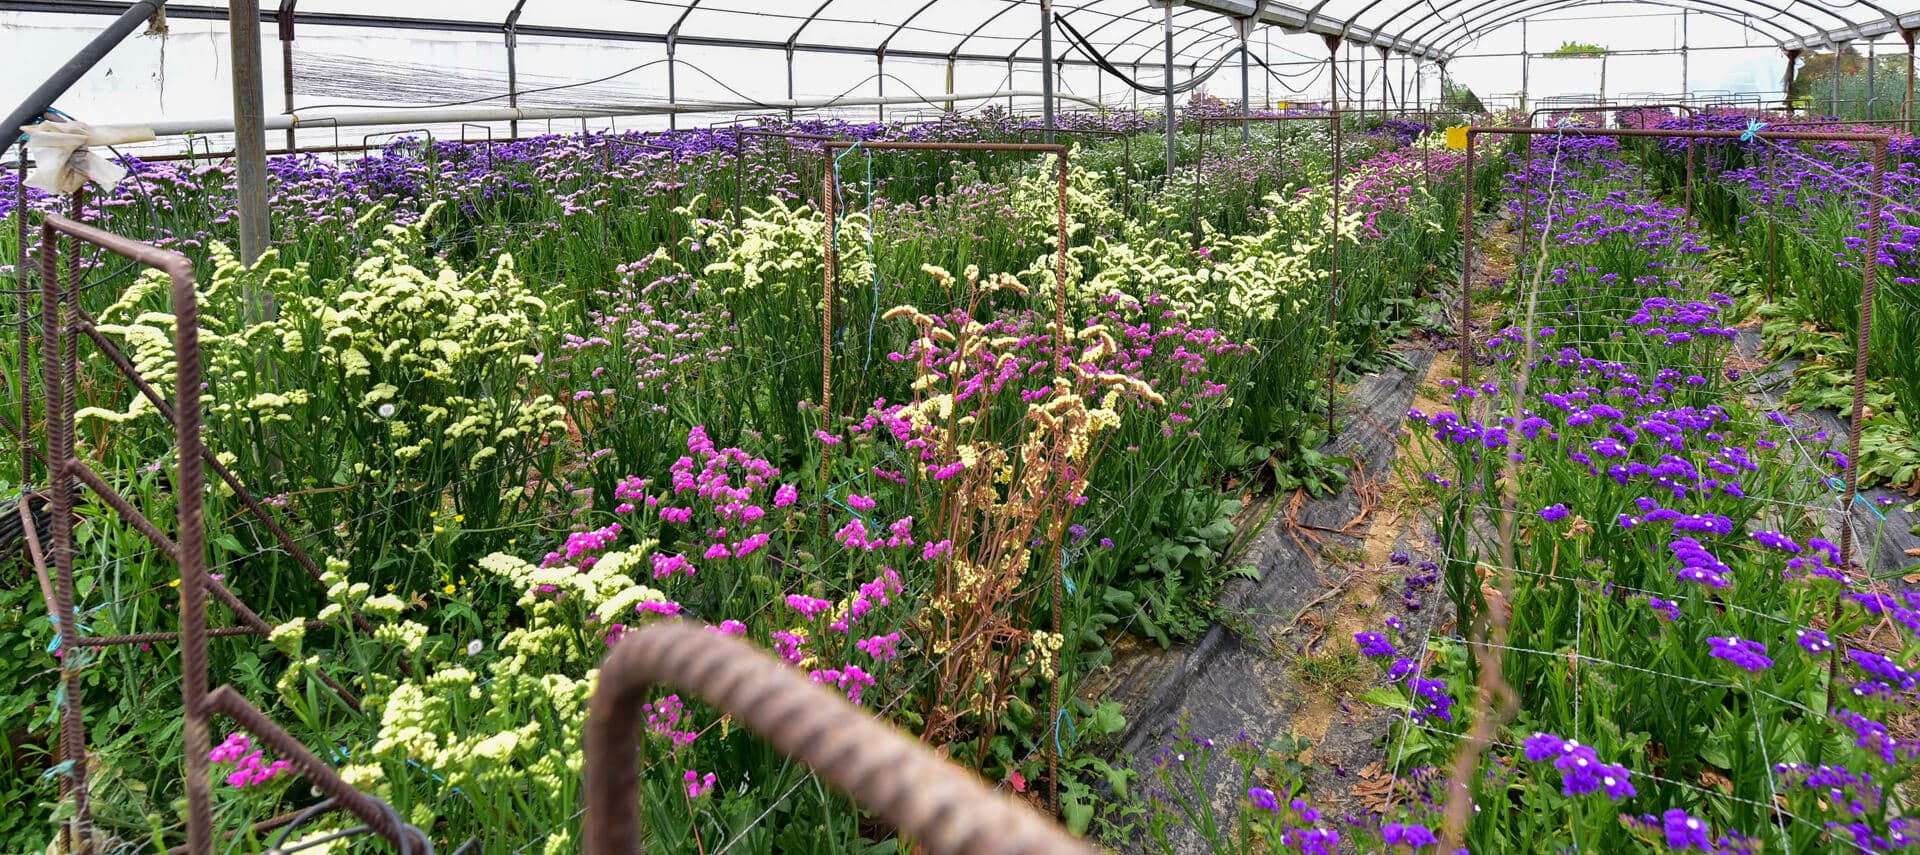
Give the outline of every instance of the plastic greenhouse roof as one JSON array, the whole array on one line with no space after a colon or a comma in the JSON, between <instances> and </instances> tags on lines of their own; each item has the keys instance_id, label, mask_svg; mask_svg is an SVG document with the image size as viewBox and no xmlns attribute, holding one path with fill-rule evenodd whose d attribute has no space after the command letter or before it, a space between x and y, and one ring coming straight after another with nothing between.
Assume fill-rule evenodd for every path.
<instances>
[{"instance_id":1,"label":"plastic greenhouse roof","mask_svg":"<svg viewBox=\"0 0 1920 855\"><path fill-rule=\"evenodd\" d=\"M290 19L295 27L371 27L400 30L505 33L509 27L526 36L941 59L1036 62L1040 59L1039 0L409 0L261 0L263 20L270 25ZM1920 29L1920 11L1896 11L1883 0L1315 0L1173 0L1175 65L1213 64L1236 49L1239 22L1252 20L1287 31L1338 37L1346 42L1443 62L1474 37L1530 16L1582 5L1629 3L1684 9L1741 24L1791 50ZM1115 66L1162 63L1163 9L1149 0L1053 0L1052 10ZM0 11L64 14L118 14L126 4L107 0L0 0ZM225 19L226 0L173 0L167 14L181 18ZM1056 28L1055 58L1081 65L1090 61L1062 28Z\"/></svg>"}]
</instances>

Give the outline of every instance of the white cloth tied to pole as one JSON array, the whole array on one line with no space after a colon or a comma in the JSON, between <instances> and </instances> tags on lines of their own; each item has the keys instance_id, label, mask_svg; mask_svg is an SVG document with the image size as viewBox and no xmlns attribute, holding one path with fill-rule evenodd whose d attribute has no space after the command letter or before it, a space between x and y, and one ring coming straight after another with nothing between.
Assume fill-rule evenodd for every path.
<instances>
[{"instance_id":1,"label":"white cloth tied to pole","mask_svg":"<svg viewBox=\"0 0 1920 855\"><path fill-rule=\"evenodd\" d=\"M36 165L26 181L27 185L50 193L65 194L78 190L89 179L103 187L113 187L126 176L126 170L108 158L90 151L90 147L114 145L155 139L150 127L129 125L95 127L79 121L48 121L20 128L28 136L27 147Z\"/></svg>"}]
</instances>

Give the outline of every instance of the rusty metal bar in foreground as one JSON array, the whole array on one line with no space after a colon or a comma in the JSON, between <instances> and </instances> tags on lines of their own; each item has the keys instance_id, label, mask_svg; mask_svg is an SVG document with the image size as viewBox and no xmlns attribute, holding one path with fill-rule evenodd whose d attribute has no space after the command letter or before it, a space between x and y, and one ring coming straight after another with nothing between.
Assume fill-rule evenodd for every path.
<instances>
[{"instance_id":1,"label":"rusty metal bar in foreground","mask_svg":"<svg viewBox=\"0 0 1920 855\"><path fill-rule=\"evenodd\" d=\"M702 697L880 817L931 855L1050 853L1090 855L1097 851L1010 797L994 792L978 778L935 755L928 747L884 723L747 642L709 632L691 623L661 623L626 635L602 661L586 724L584 852L588 855L633 855L638 849L640 718L649 688L669 684Z\"/></svg>"}]
</instances>

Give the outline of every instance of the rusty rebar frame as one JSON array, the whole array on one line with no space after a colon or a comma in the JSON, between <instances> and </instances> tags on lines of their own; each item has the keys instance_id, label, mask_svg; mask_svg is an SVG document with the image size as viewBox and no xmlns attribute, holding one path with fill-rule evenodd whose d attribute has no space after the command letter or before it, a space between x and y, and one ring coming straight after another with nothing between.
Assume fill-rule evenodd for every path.
<instances>
[{"instance_id":1,"label":"rusty rebar frame","mask_svg":"<svg viewBox=\"0 0 1920 855\"><path fill-rule=\"evenodd\" d=\"M63 701L60 711L60 755L68 765L61 791L75 800L74 817L59 830L61 851L93 852L86 779L87 761L77 650L176 638L181 642L182 724L187 802L187 852L206 855L212 848L212 813L209 763L211 714L220 713L257 737L350 812L405 851L430 846L424 835L400 822L389 806L356 790L228 686L208 691L207 637L220 635L268 633L272 627L208 574L205 556L204 492L209 464L243 495L243 491L202 443L201 378L197 290L191 264L182 256L53 214L42 223L40 250L41 345L51 534L49 551L55 570L52 605L62 662ZM78 339L83 334L107 351L114 362L176 429L176 535L170 539L74 453ZM83 483L180 567L180 632L86 639L78 635L74 594L73 516L76 493ZM95 327L79 306L80 284L78 246L85 243L168 275L176 360L174 403L169 406ZM206 604L209 592L239 616L246 627L207 627ZM59 276L61 236L71 245L64 284ZM357 700L322 672L320 678L357 709ZM247 504L279 535L285 534L249 496ZM304 557L287 539L288 549Z\"/></svg>"},{"instance_id":2,"label":"rusty rebar frame","mask_svg":"<svg viewBox=\"0 0 1920 855\"><path fill-rule=\"evenodd\" d=\"M1033 153L1054 155L1057 189L1055 315L1056 371L1064 377L1068 370L1071 335L1066 324L1068 239L1067 205L1069 174L1069 147L1061 144L1025 143L873 141L827 141L821 146L825 160L822 208L825 220L823 238L822 357L821 431L833 428L832 386L833 324L838 279L837 202L838 177L834 154L836 150ZM1051 632L1061 634L1063 567L1056 564L1051 571ZM1053 652L1054 675L1051 696L1049 722L1057 722L1062 702L1059 678L1061 651ZM1049 771L1049 805L1058 810L1058 750L1045 748ZM832 483L829 470L833 447L822 443L819 477L822 486ZM827 515L819 514L819 533L824 541L827 529Z\"/></svg>"},{"instance_id":3,"label":"rusty rebar frame","mask_svg":"<svg viewBox=\"0 0 1920 855\"><path fill-rule=\"evenodd\" d=\"M1534 109L1528 115L1528 127L1535 127L1540 114L1593 113L1603 116L1625 110L1668 109L1684 111L1689 129L1693 129L1698 113L1698 109L1685 104L1670 102L1664 103L1637 104L1629 107L1597 105ZM1684 178L1684 211L1688 217L1692 217L1695 176L1695 139L1690 137L1687 141ZM1521 256L1523 260L1530 227L1530 206L1523 206L1520 233ZM1530 170L1532 162L1532 136L1525 137L1526 163ZM1645 168L1640 171L1640 190L1645 191Z\"/></svg>"},{"instance_id":4,"label":"rusty rebar frame","mask_svg":"<svg viewBox=\"0 0 1920 855\"><path fill-rule=\"evenodd\" d=\"M1874 168L1873 185L1868 194L1868 239L1863 253L1861 297L1856 332L1844 489L1839 536L1839 562L1843 570L1852 564L1854 510L1859 494L1858 458L1864 418L1868 355L1883 229L1882 216L1886 168L1891 136L1878 134L1715 130L1546 128L1486 126L1468 126L1466 133L1466 155L1462 215L1460 353L1460 386L1471 386L1471 282L1474 162L1477 140L1482 135L1561 135L1673 139L1707 139L1789 142L1839 142L1872 145L1870 159ZM1829 658L1827 713L1833 712L1840 657L1837 645ZM1837 617L1841 600L1835 600L1833 617ZM1523 195L1522 210L1530 204Z\"/></svg>"},{"instance_id":5,"label":"rusty rebar frame","mask_svg":"<svg viewBox=\"0 0 1920 855\"><path fill-rule=\"evenodd\" d=\"M733 211L736 225L742 222L742 212L745 178L746 138L755 137L784 139L788 141L788 150L790 158L794 141L801 141L825 143L845 140L841 137L786 131L763 127L735 127L729 129L735 137L734 160L736 185L734 197ZM804 181L801 185L804 193Z\"/></svg>"},{"instance_id":6,"label":"rusty rebar frame","mask_svg":"<svg viewBox=\"0 0 1920 855\"><path fill-rule=\"evenodd\" d=\"M1329 278L1327 320L1330 335L1327 358L1326 425L1329 438L1334 437L1338 365L1332 342L1337 333L1337 314L1339 299L1339 231L1342 183L1344 174L1342 118L1346 111L1328 110L1324 114L1202 117L1194 119L1199 137L1194 168L1194 184L1191 206L1191 229L1193 246L1197 250L1201 238L1199 210L1201 185L1209 124L1229 122L1246 123L1258 121L1275 123L1300 122L1327 122L1331 129L1331 169L1328 238Z\"/></svg>"},{"instance_id":7,"label":"rusty rebar frame","mask_svg":"<svg viewBox=\"0 0 1920 855\"><path fill-rule=\"evenodd\" d=\"M1093 848L908 737L743 640L710 633L693 624L672 621L627 633L602 661L584 729L584 852L588 855L632 855L638 851L638 779L642 747L639 719L649 688L670 684L702 697L854 799L934 855L969 853L1060 853L1092 855Z\"/></svg>"}]
</instances>

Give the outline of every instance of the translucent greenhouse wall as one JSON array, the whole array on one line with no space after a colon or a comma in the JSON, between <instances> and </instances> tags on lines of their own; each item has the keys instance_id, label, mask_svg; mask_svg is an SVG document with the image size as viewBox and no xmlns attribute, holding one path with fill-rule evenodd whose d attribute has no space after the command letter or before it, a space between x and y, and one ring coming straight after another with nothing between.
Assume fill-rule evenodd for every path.
<instances>
[{"instance_id":1,"label":"translucent greenhouse wall","mask_svg":"<svg viewBox=\"0 0 1920 855\"><path fill-rule=\"evenodd\" d=\"M1694 93L1754 96L1757 103L1778 102L1785 57L1751 22L1638 4L1586 5L1478 32L1441 22L1432 37L1459 55L1448 67L1451 78L1494 106L1518 106L1523 80L1532 104L1640 100ZM295 35L295 106L305 114L470 102L506 107L508 53L501 33L435 32L300 24ZM939 112L948 83L947 63L933 58L799 51L790 70L781 51L681 43L674 58L675 101L736 103L923 96L930 105L849 106L818 111L854 119L917 118ZM231 114L230 71L225 23L174 17L167 35L137 35L123 44L59 101L60 109L96 124L224 117ZM664 44L522 35L516 49L520 106L665 105L669 59ZM806 41L870 45L892 32L896 50L950 49L964 40L967 52L1035 52L1036 15L1003 15L972 37L939 31L942 21L928 19L894 32L892 25L859 21L859 8L805 25ZM19 82L20 91L47 76L105 24L104 16L0 12L0 78ZM1327 101L1330 92L1322 38L1261 27L1249 45L1271 68L1253 67L1249 95L1254 104ZM1347 45L1340 52L1341 102L1378 108L1385 84L1389 107L1411 106L1416 90L1430 103L1440 95L1439 66L1394 55L1384 66L1374 48ZM1057 80L1063 109L1082 109L1088 100L1123 108L1156 109L1162 102L1087 64L1064 33L1058 33L1055 56L1068 59ZM1148 86L1162 83L1160 30L1114 19L1094 41L1129 40L1102 46L1116 65ZM566 3L537 4L542 24L662 32L673 26L673 4L624 4L618 20L583 15ZM1037 62L957 61L951 77L955 92L1038 91L1043 83ZM749 25L747 16L723 9L687 18L713 32L739 25L742 39L784 39L805 16L774 14ZM1232 50L1233 36L1210 33L1178 38L1177 82L1209 67ZM285 113L281 51L271 24L263 28L262 68L268 115ZM660 115L532 123L536 130L663 129L674 121ZM385 129L309 127L298 134L302 146L358 144L372 131L411 129L396 124ZM1240 97L1238 63L1231 60L1198 90L1232 102ZM439 9L467 20L503 20L513 4L491 0ZM426 128L437 138L506 136L505 121L483 127L442 124ZM1596 44L1617 52L1606 60L1544 57L1566 41ZM993 106L1038 113L1037 97L957 102L963 112ZM771 111L752 108L681 117L680 124L713 124ZM376 3L328 0L330 13L396 14ZM1084 30L1099 31L1102 18L1061 6ZM1219 16L1189 8L1179 20L1198 29ZM405 14L425 17L444 3L406 3ZM145 148L182 150L180 140L166 140ZM1899 52L1898 36L1887 36L1881 53ZM221 134L200 145L226 148Z\"/></svg>"}]
</instances>

